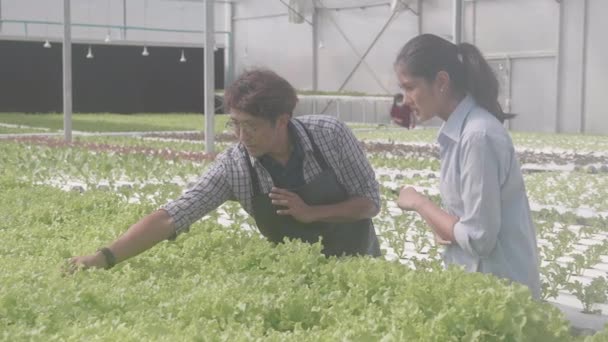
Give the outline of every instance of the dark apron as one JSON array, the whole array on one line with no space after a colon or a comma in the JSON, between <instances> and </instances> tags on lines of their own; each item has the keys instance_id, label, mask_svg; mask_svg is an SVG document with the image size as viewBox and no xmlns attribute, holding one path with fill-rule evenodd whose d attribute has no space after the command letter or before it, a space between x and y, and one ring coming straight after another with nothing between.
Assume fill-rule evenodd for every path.
<instances>
[{"instance_id":1,"label":"dark apron","mask_svg":"<svg viewBox=\"0 0 608 342\"><path fill-rule=\"evenodd\" d=\"M317 222L309 223L303 223L296 220L290 215L279 216L276 211L284 207L273 205L267 193L261 194L259 180L248 154L246 154L247 162L251 176L253 192L252 206L254 219L260 232L270 241L276 243L282 243L284 238L297 239L309 243L316 243L322 236L323 254L327 256L362 255L380 256L379 244L371 218L352 222L338 223ZM321 167L323 171L309 183L295 189L288 189L299 195L305 203L312 206L333 204L346 201L349 197L345 189L339 182L333 170L329 165L306 128L302 125L312 144L314 153L314 157Z\"/></svg>"}]
</instances>

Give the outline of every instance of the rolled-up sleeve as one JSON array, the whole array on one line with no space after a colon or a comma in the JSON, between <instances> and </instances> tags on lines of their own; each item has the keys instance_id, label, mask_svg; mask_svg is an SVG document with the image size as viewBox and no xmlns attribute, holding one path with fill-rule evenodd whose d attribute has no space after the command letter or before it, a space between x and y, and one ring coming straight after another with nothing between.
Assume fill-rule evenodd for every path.
<instances>
[{"instance_id":1,"label":"rolled-up sleeve","mask_svg":"<svg viewBox=\"0 0 608 342\"><path fill-rule=\"evenodd\" d=\"M337 170L341 177L347 192L351 196L359 196L368 198L376 205L376 209L380 209L380 202L379 185L375 178L375 174L371 165L368 160L362 147L357 139L352 132L344 123L340 123L340 129L336 141L340 155L341 161L341 169Z\"/></svg>"},{"instance_id":2,"label":"rolled-up sleeve","mask_svg":"<svg viewBox=\"0 0 608 342\"><path fill-rule=\"evenodd\" d=\"M227 180L228 179L225 167L220 161L217 161L204 173L194 186L186 191L178 198L161 207L161 208L168 212L175 226L175 233L172 238L188 230L192 224L228 200L234 197L233 192Z\"/></svg>"},{"instance_id":3,"label":"rolled-up sleeve","mask_svg":"<svg viewBox=\"0 0 608 342\"><path fill-rule=\"evenodd\" d=\"M496 146L486 133L476 133L467 137L463 137L460 159L461 176L460 181L461 199L463 203L463 214L454 227L455 240L462 249L469 253L482 259L488 257L495 248L501 223L500 159L501 151L496 151Z\"/></svg>"}]
</instances>

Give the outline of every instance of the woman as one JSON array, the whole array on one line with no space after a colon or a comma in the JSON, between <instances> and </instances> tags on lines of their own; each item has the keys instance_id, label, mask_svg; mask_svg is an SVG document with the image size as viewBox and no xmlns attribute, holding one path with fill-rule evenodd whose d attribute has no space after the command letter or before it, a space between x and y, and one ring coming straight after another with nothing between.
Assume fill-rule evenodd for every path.
<instances>
[{"instance_id":1,"label":"woman","mask_svg":"<svg viewBox=\"0 0 608 342\"><path fill-rule=\"evenodd\" d=\"M437 116L444 121L438 136L441 163L440 188L443 210L411 187L404 187L399 194L398 204L401 209L416 211L425 220L435 233L439 242L445 245L444 260L446 265L454 264L461 265L468 271L488 273L527 285L535 298L540 298L540 286L536 234L532 221L523 178L510 136L501 123L510 115L503 113L498 101L498 82L490 67L476 47L466 43L456 45L435 35L425 34L414 38L403 47L395 62L395 70L401 87L405 94L405 101L412 109L420 121L425 121Z\"/></svg>"}]
</instances>

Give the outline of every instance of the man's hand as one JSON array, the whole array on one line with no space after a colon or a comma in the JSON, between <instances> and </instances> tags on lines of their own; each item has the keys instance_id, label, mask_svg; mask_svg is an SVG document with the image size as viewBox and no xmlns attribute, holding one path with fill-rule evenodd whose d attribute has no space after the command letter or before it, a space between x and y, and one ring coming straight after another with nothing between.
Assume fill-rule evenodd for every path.
<instances>
[{"instance_id":1,"label":"man's hand","mask_svg":"<svg viewBox=\"0 0 608 342\"><path fill-rule=\"evenodd\" d=\"M101 252L97 252L89 255L73 257L69 259L65 268L64 269L64 273L71 274L79 270L90 268L104 268L107 266L106 261L104 256Z\"/></svg>"},{"instance_id":2,"label":"man's hand","mask_svg":"<svg viewBox=\"0 0 608 342\"><path fill-rule=\"evenodd\" d=\"M273 187L269 195L272 201L272 204L285 207L285 209L277 210L277 215L290 215L299 222L310 223L316 221L314 213L314 208L306 204L297 194L284 189Z\"/></svg>"}]
</instances>

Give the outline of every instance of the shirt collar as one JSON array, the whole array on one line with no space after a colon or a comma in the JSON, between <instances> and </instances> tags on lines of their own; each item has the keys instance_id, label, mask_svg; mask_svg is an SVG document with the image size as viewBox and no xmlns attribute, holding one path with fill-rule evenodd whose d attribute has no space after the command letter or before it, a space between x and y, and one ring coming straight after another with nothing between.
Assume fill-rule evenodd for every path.
<instances>
[{"instance_id":1,"label":"shirt collar","mask_svg":"<svg viewBox=\"0 0 608 342\"><path fill-rule=\"evenodd\" d=\"M296 160L303 160L304 156L304 153L301 146L301 142L296 135L293 127L290 122L289 129L290 133L289 138L293 148L289 157L286 167L289 167ZM273 158L267 154L256 159L267 168L265 169L272 168L283 167Z\"/></svg>"},{"instance_id":2,"label":"shirt collar","mask_svg":"<svg viewBox=\"0 0 608 342\"><path fill-rule=\"evenodd\" d=\"M295 144L299 146L304 153L305 154L313 152L313 147L311 142L303 126L304 124L292 117L288 125L289 132L293 135L294 140L295 138ZM249 155L250 160L253 165L259 161L259 159ZM245 151L245 147L239 142L239 148L243 151Z\"/></svg>"},{"instance_id":3,"label":"shirt collar","mask_svg":"<svg viewBox=\"0 0 608 342\"><path fill-rule=\"evenodd\" d=\"M294 137L297 141L302 149L306 153L313 152L313 147L308 135L305 130L303 122L292 118L289 124L290 131L295 135Z\"/></svg>"},{"instance_id":4,"label":"shirt collar","mask_svg":"<svg viewBox=\"0 0 608 342\"><path fill-rule=\"evenodd\" d=\"M462 131L464 123L468 115L476 103L471 95L467 95L458 105L454 111L450 115L447 121L443 123L439 132L438 137L438 141L441 141L441 137L444 136L449 138L455 142L459 141Z\"/></svg>"}]
</instances>

